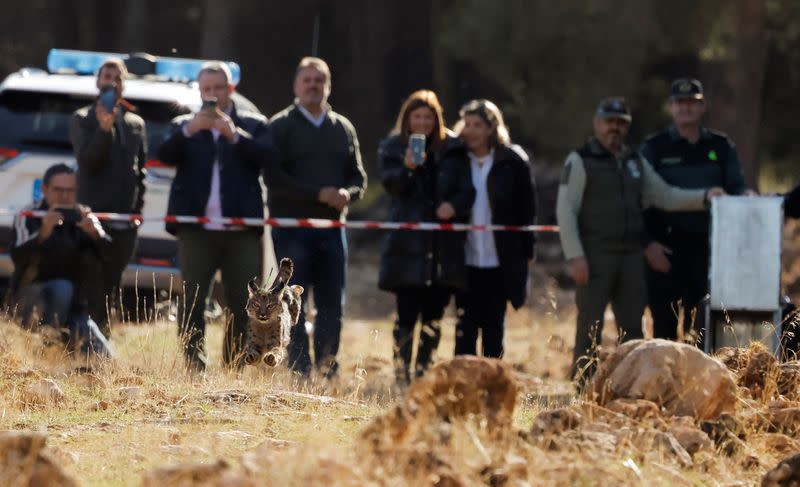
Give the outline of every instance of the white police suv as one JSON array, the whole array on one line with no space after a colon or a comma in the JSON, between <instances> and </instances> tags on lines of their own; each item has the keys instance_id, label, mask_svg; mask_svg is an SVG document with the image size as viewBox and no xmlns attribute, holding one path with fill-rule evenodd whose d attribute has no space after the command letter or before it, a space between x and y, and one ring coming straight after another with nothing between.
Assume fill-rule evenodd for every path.
<instances>
[{"instance_id":1,"label":"white police suv","mask_svg":"<svg viewBox=\"0 0 800 487\"><path fill-rule=\"evenodd\" d=\"M156 158L158 144L163 141L173 117L198 110L202 104L195 78L203 61L153 56L144 53L120 54L52 49L48 55L47 69L25 68L8 76L0 85L0 210L16 211L41 198L41 175L52 164L62 162L77 167L69 137L69 125L73 111L92 102L98 94L95 79L97 69L110 56L125 60L130 76L125 82L124 98L137 108L137 112L146 122L148 141L148 153L145 201L143 212L145 221L140 228L137 250L123 276L123 285L127 287L138 285L140 289L165 289L172 285L177 292L181 283L177 263L177 245L175 239L164 230L164 223L156 219L166 215L168 195L175 169L162 165ZM13 238L13 214L1 213L0 218L0 281L6 284L14 269L8 252ZM259 112L253 104L238 93L234 93L235 103L251 111ZM235 85L240 78L240 67L235 63L229 63Z\"/></svg>"}]
</instances>

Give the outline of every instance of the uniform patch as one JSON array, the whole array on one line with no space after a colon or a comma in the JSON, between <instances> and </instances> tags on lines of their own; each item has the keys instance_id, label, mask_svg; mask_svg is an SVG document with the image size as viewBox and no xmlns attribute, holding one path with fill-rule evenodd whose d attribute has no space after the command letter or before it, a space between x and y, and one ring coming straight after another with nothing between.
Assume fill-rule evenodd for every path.
<instances>
[{"instance_id":1,"label":"uniform patch","mask_svg":"<svg viewBox=\"0 0 800 487\"><path fill-rule=\"evenodd\" d=\"M708 159L712 161L716 161L719 159L715 150L710 150L708 153Z\"/></svg>"},{"instance_id":2,"label":"uniform patch","mask_svg":"<svg viewBox=\"0 0 800 487\"><path fill-rule=\"evenodd\" d=\"M568 183L572 167L572 165L571 161L566 163L562 172L560 183L560 184L565 185L569 184Z\"/></svg>"},{"instance_id":3,"label":"uniform patch","mask_svg":"<svg viewBox=\"0 0 800 487\"><path fill-rule=\"evenodd\" d=\"M638 179L641 177L641 172L635 159L628 159L627 162L628 169L630 173L633 178Z\"/></svg>"},{"instance_id":4,"label":"uniform patch","mask_svg":"<svg viewBox=\"0 0 800 487\"><path fill-rule=\"evenodd\" d=\"M682 162L682 158L678 157L666 157L668 158L664 158L660 159L660 164L663 165L674 165L679 164Z\"/></svg>"}]
</instances>

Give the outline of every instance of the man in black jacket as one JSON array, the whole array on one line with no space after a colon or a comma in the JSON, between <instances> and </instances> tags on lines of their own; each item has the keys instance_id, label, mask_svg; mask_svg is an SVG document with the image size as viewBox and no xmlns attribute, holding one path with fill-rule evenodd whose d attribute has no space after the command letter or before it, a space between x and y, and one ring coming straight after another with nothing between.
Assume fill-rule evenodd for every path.
<instances>
[{"instance_id":1,"label":"man in black jacket","mask_svg":"<svg viewBox=\"0 0 800 487\"><path fill-rule=\"evenodd\" d=\"M43 202L25 209L48 212L44 217L17 216L14 222L15 238L11 251L14 268L12 284L24 326L31 327L30 319L34 307L38 308L41 324L51 326L58 330L69 330L64 337L74 345L82 347L83 351L110 355L108 344L97 326L86 313L90 305L103 298L98 287L89 285L101 268L100 252L111 242L99 222L87 207L76 204L77 181L74 170L64 164L56 164L48 169L43 176Z\"/></svg>"},{"instance_id":2,"label":"man in black jacket","mask_svg":"<svg viewBox=\"0 0 800 487\"><path fill-rule=\"evenodd\" d=\"M677 303L681 302L684 312L683 330L687 333L694 327L696 333L700 322L699 305L708 292L708 284L710 215L705 209L689 212L667 212L653 207L644 211L648 299L653 319L654 338L676 339L678 322ZM689 189L717 186L722 187L727 194L755 194L746 187L735 145L725 134L704 127L701 122L706 108L702 83L694 79L678 79L673 82L668 107L674 123L667 128L648 137L640 149L641 154L668 184Z\"/></svg>"},{"instance_id":3,"label":"man in black jacket","mask_svg":"<svg viewBox=\"0 0 800 487\"><path fill-rule=\"evenodd\" d=\"M327 102L331 89L330 69L323 59L308 57L302 59L296 71L294 85L295 103L278 113L271 119L270 128L274 136L278 157L269 167L269 206L271 217L300 218L318 218L345 221L349 205L360 199L366 189L366 174L362 165L359 144L355 129L348 119L331 109ZM314 358L316 367L327 377L335 375L338 367L336 356L338 352L342 322L347 250L344 229L276 228L272 232L276 256L292 258L295 265L294 282L307 290L312 290L317 311L314 335ZM310 373L311 365L308 335L304 326L307 292L303 296L303 303L298 326L293 327L288 354L288 364L294 370L306 375Z\"/></svg>"},{"instance_id":4,"label":"man in black jacket","mask_svg":"<svg viewBox=\"0 0 800 487\"><path fill-rule=\"evenodd\" d=\"M221 270L226 303L234 318L226 328L223 346L224 364L239 366L247 329L246 301L248 279L262 274L262 247L263 227L248 227L215 223L214 217L247 217L264 218L264 203L260 175L270 155L269 137L266 119L260 115L237 109L230 97L233 87L229 68L222 62L209 62L204 64L198 75L199 90L208 107L195 114L178 117L174 120L172 133L159 149L159 158L163 163L176 166L177 170L171 188L168 207L168 214L207 217L211 220L203 225L167 223L167 230L177 236L189 316L180 320L185 355L189 366L198 371L204 370L206 365L204 346L205 323L204 312L212 280L217 270Z\"/></svg>"},{"instance_id":5,"label":"man in black jacket","mask_svg":"<svg viewBox=\"0 0 800 487\"><path fill-rule=\"evenodd\" d=\"M98 101L75 112L71 121L70 134L74 152L78 163L78 201L99 212L106 212L140 214L142 208L145 189L144 185L147 144L144 120L129 110L133 108L122 99L123 84L128 71L121 60L112 58L106 61L99 69L96 83L99 90L108 85L114 87L116 98L115 106L110 112ZM122 274L134 252L138 223L123 221L105 221L102 226L113 242L102 250L102 280L97 281L111 309L118 290ZM92 314L107 335L110 330L106 314L106 303L104 299Z\"/></svg>"}]
</instances>

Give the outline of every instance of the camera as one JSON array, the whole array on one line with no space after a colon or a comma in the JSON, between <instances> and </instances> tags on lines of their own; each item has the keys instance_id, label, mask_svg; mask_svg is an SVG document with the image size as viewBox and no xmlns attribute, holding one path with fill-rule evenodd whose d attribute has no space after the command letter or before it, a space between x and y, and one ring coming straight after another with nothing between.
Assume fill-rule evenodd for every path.
<instances>
[{"instance_id":1,"label":"camera","mask_svg":"<svg viewBox=\"0 0 800 487\"><path fill-rule=\"evenodd\" d=\"M204 99L202 102L201 110L206 111L215 111L217 107L217 98L215 97L211 97L207 99Z\"/></svg>"},{"instance_id":2,"label":"camera","mask_svg":"<svg viewBox=\"0 0 800 487\"><path fill-rule=\"evenodd\" d=\"M61 213L64 225L73 225L78 223L82 218L81 213L75 208L55 208L55 210Z\"/></svg>"}]
</instances>

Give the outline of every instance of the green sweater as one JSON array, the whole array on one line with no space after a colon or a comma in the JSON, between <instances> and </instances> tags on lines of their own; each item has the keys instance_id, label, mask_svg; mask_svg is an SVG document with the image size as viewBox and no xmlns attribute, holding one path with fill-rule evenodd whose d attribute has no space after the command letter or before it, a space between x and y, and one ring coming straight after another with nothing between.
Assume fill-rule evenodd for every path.
<instances>
[{"instance_id":1,"label":"green sweater","mask_svg":"<svg viewBox=\"0 0 800 487\"><path fill-rule=\"evenodd\" d=\"M319 192L325 185L346 189L350 194L351 204L362 197L366 187L366 174L363 168L360 151L355 129L345 117L329 110L321 126L317 127L306 118L294 103L275 115L270 122L270 127L278 155L267 168L268 202L271 217L304 218L316 218L344 220L347 212L346 207L341 213L329 206L318 201Z\"/></svg>"}]
</instances>

